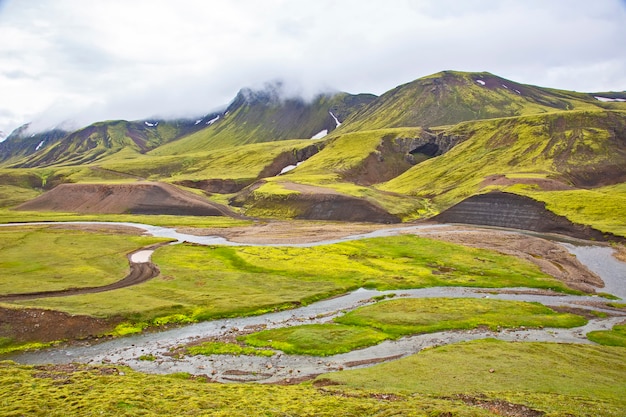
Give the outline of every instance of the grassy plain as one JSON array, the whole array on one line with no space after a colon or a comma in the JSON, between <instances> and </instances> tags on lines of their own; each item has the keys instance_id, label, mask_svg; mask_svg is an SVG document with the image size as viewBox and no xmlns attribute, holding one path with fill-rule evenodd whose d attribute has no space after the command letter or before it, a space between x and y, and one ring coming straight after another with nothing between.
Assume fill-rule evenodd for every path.
<instances>
[{"instance_id":1,"label":"grassy plain","mask_svg":"<svg viewBox=\"0 0 626 417\"><path fill-rule=\"evenodd\" d=\"M428 298L424 299L401 299L382 302L357 309L335 319L336 324L310 325L266 330L242 337L246 343L253 346L269 347L289 353L318 355L323 356L346 352L375 344L387 339L394 339L410 335L460 329L472 329L484 326L494 330L501 328L513 328L522 326L535 328L546 327L573 327L585 325L586 321L583 317L566 313L558 313L540 304L486 299L469 299Z\"/></svg>"},{"instance_id":2,"label":"grassy plain","mask_svg":"<svg viewBox=\"0 0 626 417\"><path fill-rule=\"evenodd\" d=\"M0 362L0 408L5 416L44 416L57 417L71 415L125 416L170 416L175 415L229 417L270 416L282 417L286 416L355 417L364 415L378 417L397 415L412 417L438 416L450 411L458 416L477 417L491 415L485 410L468 406L455 399L438 399L420 395L410 396L399 396L387 399L377 396L375 392L365 392L355 395L344 395L317 388L310 385L278 386L255 384L219 384L207 383L201 378L193 378L186 374L176 374L164 376L139 373L127 368L78 366L58 369L51 366L37 367L16 365L9 362Z\"/></svg>"},{"instance_id":3,"label":"grassy plain","mask_svg":"<svg viewBox=\"0 0 626 417\"><path fill-rule=\"evenodd\" d=\"M327 383L341 385L329 388L341 392L352 389L358 392L373 391L408 395L415 393L442 398L454 398L458 395L467 395L485 399L503 399L515 403L523 403L530 407L541 410L552 416L622 416L626 405L626 385L618 383L626 373L626 349L618 347L540 343L514 343L491 340L482 340L427 349L416 355L368 368L338 372L317 377Z\"/></svg>"},{"instance_id":4,"label":"grassy plain","mask_svg":"<svg viewBox=\"0 0 626 417\"><path fill-rule=\"evenodd\" d=\"M413 236L400 236L372 239L306 248L284 247L234 247L212 246L207 247L184 244L160 247L151 258L160 267L161 275L157 278L133 287L111 291L108 297L96 294L23 301L16 303L23 306L58 309L72 314L84 314L99 317L121 316L138 325L136 332L145 326L177 322L201 321L215 318L257 314L307 303L362 287L386 289L429 287L433 286L514 287L520 286L551 289L563 292L572 292L561 282L543 273L533 264L491 251L470 248ZM124 328L124 332L134 331L132 327Z\"/></svg>"},{"instance_id":5,"label":"grassy plain","mask_svg":"<svg viewBox=\"0 0 626 417\"><path fill-rule=\"evenodd\" d=\"M35 367L0 361L0 406L6 416L35 415L57 416L74 415L133 416L187 415L192 416L364 416L444 416L473 417L504 415L514 409L521 413L523 407L548 416L621 417L626 406L626 388L615 381L621 381L626 370L626 349L613 347L538 343L509 343L487 340L434 348L400 360L368 368L323 375L313 384L307 383L289 386L277 386L257 384L212 384L186 374L158 375L143 374L124 367L75 365L46 365ZM329 386L329 382L341 384Z\"/></svg>"},{"instance_id":6,"label":"grassy plain","mask_svg":"<svg viewBox=\"0 0 626 417\"><path fill-rule=\"evenodd\" d=\"M0 229L0 293L4 294L59 290L65 289L106 285L124 278L129 269L126 255L145 246L168 240L159 238L55 229L44 226L29 226L25 227L4 227Z\"/></svg>"}]
</instances>

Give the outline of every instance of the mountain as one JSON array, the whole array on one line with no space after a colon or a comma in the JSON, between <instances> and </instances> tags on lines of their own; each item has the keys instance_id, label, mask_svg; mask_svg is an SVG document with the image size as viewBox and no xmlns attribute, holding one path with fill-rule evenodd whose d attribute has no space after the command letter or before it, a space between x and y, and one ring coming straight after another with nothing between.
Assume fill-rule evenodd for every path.
<instances>
[{"instance_id":1,"label":"mountain","mask_svg":"<svg viewBox=\"0 0 626 417\"><path fill-rule=\"evenodd\" d=\"M429 127L454 124L464 121L517 116L569 110L625 108L622 103L608 100L616 100L620 97L626 97L623 93L588 94L557 90L522 84L502 78L487 72L474 73L443 71L397 87L385 93L345 121L345 125L351 130L415 126Z\"/></svg>"},{"instance_id":2,"label":"mountain","mask_svg":"<svg viewBox=\"0 0 626 417\"><path fill-rule=\"evenodd\" d=\"M27 124L14 130L4 141L0 142L0 163L12 162L34 154L41 149L52 145L71 133L61 129L53 129L43 132L29 134L29 125Z\"/></svg>"},{"instance_id":3,"label":"mountain","mask_svg":"<svg viewBox=\"0 0 626 417\"><path fill-rule=\"evenodd\" d=\"M375 99L375 95L365 94L331 93L321 94L308 101L301 98L286 96L281 83L267 84L263 90L241 89L224 112L216 115L205 129L154 151L154 155L180 154L218 148L279 140L321 138L338 128L343 120Z\"/></svg>"},{"instance_id":4,"label":"mountain","mask_svg":"<svg viewBox=\"0 0 626 417\"><path fill-rule=\"evenodd\" d=\"M79 165L94 162L122 151L141 154L177 138L200 129L194 120L187 119L168 121L158 120L133 121L114 121L98 122L73 132L68 132L56 130L35 134L30 136L19 133L13 138L9 137L4 143L8 152L4 153L0 150L0 160L11 160L11 167L43 167L53 165ZM21 143L28 146L17 146ZM18 160L15 156L23 156ZM39 143L33 147L35 142ZM19 149L21 153L14 150Z\"/></svg>"},{"instance_id":5,"label":"mountain","mask_svg":"<svg viewBox=\"0 0 626 417\"><path fill-rule=\"evenodd\" d=\"M476 73L445 71L401 85L377 97L370 94L326 93L307 100L288 95L281 83L267 84L262 90L242 89L225 109L199 118L175 121L156 120L98 122L74 132L47 132L32 136L23 131L15 132L0 145L0 207L14 206L62 183L128 183L125 193L132 194L136 180L162 182L199 190L210 200L242 215L261 217L390 222L408 221L433 217L466 200L471 202L456 213L463 213L483 200L468 200L475 196L497 191L503 193L483 201L507 201L513 213L531 206L534 214L551 212L564 218L546 223L567 229L568 221L596 228L584 236L600 236L609 232L626 237L626 102L626 92L579 93L517 83L486 72ZM163 206L163 213L174 213L176 208ZM80 189L65 188L64 193L81 193ZM509 197L514 193L524 199Z\"/></svg>"}]
</instances>

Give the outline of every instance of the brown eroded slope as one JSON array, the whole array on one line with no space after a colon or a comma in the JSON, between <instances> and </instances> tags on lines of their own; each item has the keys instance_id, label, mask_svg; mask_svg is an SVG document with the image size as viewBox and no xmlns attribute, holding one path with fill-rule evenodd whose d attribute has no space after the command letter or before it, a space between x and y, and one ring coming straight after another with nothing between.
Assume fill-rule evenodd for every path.
<instances>
[{"instance_id":1,"label":"brown eroded slope","mask_svg":"<svg viewBox=\"0 0 626 417\"><path fill-rule=\"evenodd\" d=\"M157 214L207 216L235 216L228 208L206 200L192 193L184 191L170 184L154 182L140 182L128 184L62 184L40 196L17 207L18 210L44 211L53 211L87 213L118 214L126 213L135 214Z\"/></svg>"}]
</instances>

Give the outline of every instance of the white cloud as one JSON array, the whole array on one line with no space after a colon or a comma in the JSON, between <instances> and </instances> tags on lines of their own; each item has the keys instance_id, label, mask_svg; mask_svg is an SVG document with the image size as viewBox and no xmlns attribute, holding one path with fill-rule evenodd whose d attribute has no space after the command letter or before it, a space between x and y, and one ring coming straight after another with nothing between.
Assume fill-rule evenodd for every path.
<instances>
[{"instance_id":1,"label":"white cloud","mask_svg":"<svg viewBox=\"0 0 626 417\"><path fill-rule=\"evenodd\" d=\"M243 0L221 1L189 0L95 0L87 2L79 0L0 1L0 39L11 41L0 43L0 130L8 131L27 121L38 120L42 126L68 117L84 124L103 119L204 114L230 101L239 89L279 78L288 79L305 94L332 87L354 93L369 92L380 94L396 85L445 69L491 72L520 82L579 91L626 90L626 51L622 44L626 36L626 8L620 0L489 1L485 0L354 0L305 2L296 0Z\"/></svg>"}]
</instances>

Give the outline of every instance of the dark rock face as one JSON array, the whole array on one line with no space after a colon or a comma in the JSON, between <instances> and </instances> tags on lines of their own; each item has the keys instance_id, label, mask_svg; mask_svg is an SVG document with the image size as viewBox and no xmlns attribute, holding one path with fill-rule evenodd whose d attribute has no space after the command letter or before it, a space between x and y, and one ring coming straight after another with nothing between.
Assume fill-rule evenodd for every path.
<instances>
[{"instance_id":1,"label":"dark rock face","mask_svg":"<svg viewBox=\"0 0 626 417\"><path fill-rule=\"evenodd\" d=\"M436 216L434 220L444 223L459 223L492 226L526 230L544 233L556 233L582 239L606 240L606 236L601 232L588 226L573 223L563 216L558 216L545 208L545 204L524 196L501 192L492 192L485 194L473 196L461 202Z\"/></svg>"}]
</instances>

